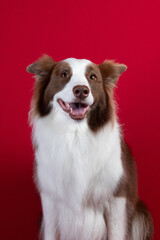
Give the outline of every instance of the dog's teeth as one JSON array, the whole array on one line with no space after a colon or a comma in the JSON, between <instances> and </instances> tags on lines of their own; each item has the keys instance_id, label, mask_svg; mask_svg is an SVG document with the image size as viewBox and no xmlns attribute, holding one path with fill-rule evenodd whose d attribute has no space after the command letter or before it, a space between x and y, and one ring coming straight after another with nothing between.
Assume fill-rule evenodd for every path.
<instances>
[{"instance_id":1,"label":"dog's teeth","mask_svg":"<svg viewBox=\"0 0 160 240\"><path fill-rule=\"evenodd\" d=\"M72 113L72 108L70 108L70 112Z\"/></svg>"},{"instance_id":2,"label":"dog's teeth","mask_svg":"<svg viewBox=\"0 0 160 240\"><path fill-rule=\"evenodd\" d=\"M69 104L67 103L66 102L66 107L69 108Z\"/></svg>"}]
</instances>

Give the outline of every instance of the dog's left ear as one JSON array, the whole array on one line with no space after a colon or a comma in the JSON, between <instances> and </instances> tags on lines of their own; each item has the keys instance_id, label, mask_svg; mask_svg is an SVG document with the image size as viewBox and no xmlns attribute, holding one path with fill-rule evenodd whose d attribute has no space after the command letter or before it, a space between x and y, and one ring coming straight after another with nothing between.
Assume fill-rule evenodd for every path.
<instances>
[{"instance_id":1,"label":"dog's left ear","mask_svg":"<svg viewBox=\"0 0 160 240\"><path fill-rule=\"evenodd\" d=\"M114 86L118 80L120 75L125 71L126 71L127 67L127 66L123 64L115 63L114 61L110 60L105 60L101 65L100 63L99 68L102 75L103 80L105 85L110 85Z\"/></svg>"}]
</instances>

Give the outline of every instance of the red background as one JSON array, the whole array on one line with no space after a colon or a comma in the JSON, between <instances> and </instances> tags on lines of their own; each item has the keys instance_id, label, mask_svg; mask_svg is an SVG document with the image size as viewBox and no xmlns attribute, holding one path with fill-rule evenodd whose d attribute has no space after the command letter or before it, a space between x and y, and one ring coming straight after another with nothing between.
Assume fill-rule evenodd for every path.
<instances>
[{"instance_id":1,"label":"red background","mask_svg":"<svg viewBox=\"0 0 160 240\"><path fill-rule=\"evenodd\" d=\"M27 116L32 92L33 80L25 70L26 66L34 61L44 53L51 55L57 61L69 57L86 58L100 64L104 59L114 59L129 66L128 69L120 79L116 93L116 97L119 107L118 114L124 130L125 137L132 148L137 164L139 179L139 189L140 197L145 200L154 218L155 230L154 240L158 240L160 235L159 221L160 211L160 179L159 168L160 148L159 144L160 134L159 88L160 84L159 58L160 54L159 11L160 4L159 0L138 0L130 1L126 0L84 1L75 0L67 1L48 0L44 1L18 0L1 0L0 15L0 45L1 89L0 100L1 106L0 121L0 144L1 148L0 153L0 227L0 238L4 240L37 240L38 219L40 214L40 202L33 183L32 178L33 155L30 138L30 129L27 122Z\"/></svg>"}]
</instances>

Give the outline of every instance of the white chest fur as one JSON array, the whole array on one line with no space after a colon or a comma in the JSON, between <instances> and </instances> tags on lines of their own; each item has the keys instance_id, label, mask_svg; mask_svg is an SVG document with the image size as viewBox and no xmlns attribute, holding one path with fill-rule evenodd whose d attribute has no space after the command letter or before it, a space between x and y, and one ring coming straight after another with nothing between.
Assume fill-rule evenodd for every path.
<instances>
[{"instance_id":1,"label":"white chest fur","mask_svg":"<svg viewBox=\"0 0 160 240\"><path fill-rule=\"evenodd\" d=\"M33 137L34 141L37 146L36 154L37 168L37 174L41 196L46 196L53 200L52 201L57 203L56 210L59 217L59 227L64 229L63 230L62 234L68 237L65 239L75 239L74 233L78 231L79 226L81 230L81 239L87 240L100 239L99 236L105 239L106 229L104 225L103 210L102 210L112 196L115 188L123 172L121 160L120 140L118 124L116 122L113 128L110 123L96 134L92 133L88 127L86 120L76 122L69 118L66 125L62 115L58 113L52 119L52 115L42 118L36 118L34 124ZM93 208L87 208L87 201L91 201L97 205L96 216ZM70 222L63 220L70 218ZM73 232L68 230L72 226ZM86 228L88 229L86 233Z\"/></svg>"},{"instance_id":2,"label":"white chest fur","mask_svg":"<svg viewBox=\"0 0 160 240\"><path fill-rule=\"evenodd\" d=\"M81 204L88 192L93 193L92 195L96 198L103 197L102 195L109 197L116 185L122 174L122 165L120 157L121 153L120 148L119 131L117 122L113 128L110 124L95 134L89 130L86 120L79 122L71 120L70 123L65 125L61 115L58 115L53 119L51 115L44 118L40 118L35 120L33 133L34 139L38 147L36 153L36 159L38 167L38 179L41 191L44 191L53 197L66 202L72 206Z\"/></svg>"}]
</instances>

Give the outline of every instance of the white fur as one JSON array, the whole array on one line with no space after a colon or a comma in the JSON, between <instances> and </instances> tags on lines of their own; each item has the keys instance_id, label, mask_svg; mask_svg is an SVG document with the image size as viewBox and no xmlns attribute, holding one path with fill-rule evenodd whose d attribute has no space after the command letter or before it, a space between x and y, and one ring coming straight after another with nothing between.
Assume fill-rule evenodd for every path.
<instances>
[{"instance_id":1,"label":"white fur","mask_svg":"<svg viewBox=\"0 0 160 240\"><path fill-rule=\"evenodd\" d=\"M118 239L122 240L126 240L127 226L126 206L126 199L124 198L115 198L110 201L108 210L107 215L107 222L109 231L108 234L108 240L118 240Z\"/></svg>"},{"instance_id":2,"label":"white fur","mask_svg":"<svg viewBox=\"0 0 160 240\"><path fill-rule=\"evenodd\" d=\"M117 211L117 215L121 218L122 222L125 222L125 203L122 199L115 201L110 209L110 203L114 198L113 193L123 173L121 158L120 138L119 127L116 121L113 127L110 123L95 134L89 129L86 118L80 121L76 121L70 118L68 114L62 110L57 101L59 97L66 101L71 101L73 96L70 92L73 86L78 84L83 84L87 85L87 81L84 76L85 69L89 61L83 60L81 63L72 59L67 60L72 67L73 75L71 80L62 91L56 94L52 103L54 110L47 116L42 118L38 117L34 118L33 135L34 141L38 147L35 154L37 165L37 174L42 204L44 219L45 235L44 240L55 240L56 229L59 229L61 233L61 240L106 240L107 236L107 230L103 213L107 211L113 224L116 220L117 227L114 227L115 236L120 236L116 239L124 240L123 228L125 232L125 224L120 223L118 227L118 220L113 217L113 212ZM93 207L88 205L87 201L92 198ZM91 93L87 101L93 102ZM108 240L115 240L115 237Z\"/></svg>"},{"instance_id":3,"label":"white fur","mask_svg":"<svg viewBox=\"0 0 160 240\"><path fill-rule=\"evenodd\" d=\"M145 219L143 215L136 215L136 216L133 222L132 233L132 239L130 240L142 240L147 239L147 235L149 232L149 228L145 221Z\"/></svg>"},{"instance_id":4,"label":"white fur","mask_svg":"<svg viewBox=\"0 0 160 240\"><path fill-rule=\"evenodd\" d=\"M57 226L52 229L52 237L45 238L45 240L53 239L53 231L56 227L61 229L63 235L63 239L77 239L77 231L84 237L78 239L95 240L101 235L105 236L106 232L103 217L105 202L109 201L113 196L113 192L122 174L122 167L120 159L119 134L117 125L112 129L111 125L107 126L95 136L88 128L86 120L82 121L82 123L70 122L64 125L64 116L57 113L56 117L49 116L42 119L36 119L34 127L34 138L38 146L38 150L36 152L36 158L38 167L37 170L40 188L41 196L43 196L44 202L48 202L48 197L53 204L53 207L48 205L50 214L53 210L53 215L48 214L47 218L51 218L51 222ZM92 193L93 200L97 205L101 200L102 210L101 208L94 212L94 209L89 209L84 206L88 195L88 191ZM56 214L56 219L52 220ZM42 208L46 208L44 204Z\"/></svg>"}]
</instances>

